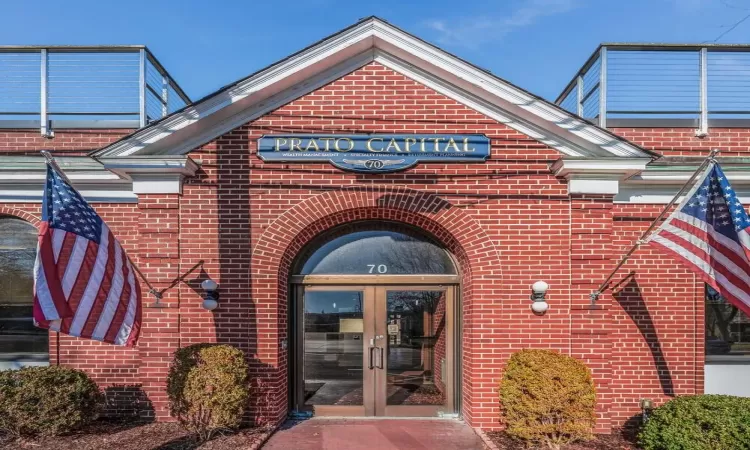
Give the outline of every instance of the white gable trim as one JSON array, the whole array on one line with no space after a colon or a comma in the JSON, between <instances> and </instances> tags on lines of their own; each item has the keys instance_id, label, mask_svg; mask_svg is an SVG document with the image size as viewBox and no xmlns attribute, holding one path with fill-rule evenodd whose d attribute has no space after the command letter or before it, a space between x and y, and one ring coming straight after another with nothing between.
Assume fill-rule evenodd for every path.
<instances>
[{"instance_id":1,"label":"white gable trim","mask_svg":"<svg viewBox=\"0 0 750 450\"><path fill-rule=\"evenodd\" d=\"M338 54L338 59L343 61L356 54L371 48L371 27L356 27L352 29L335 36L325 42L287 60L271 67L237 84L227 88L216 95L194 104L152 125L135 132L127 138L117 142L95 153L95 157L114 156L127 156L138 152L161 140L249 97L275 85L286 79L298 82L297 88L306 84L306 70L321 62ZM297 74L302 74L303 76L292 77ZM265 99L261 96L260 104ZM219 137L222 132L212 137Z\"/></svg>"},{"instance_id":2,"label":"white gable trim","mask_svg":"<svg viewBox=\"0 0 750 450\"><path fill-rule=\"evenodd\" d=\"M184 154L255 118L311 91L371 61L380 60L383 64L505 124L570 156L585 157L630 157L651 158L650 154L638 147L563 110L479 69L376 18L372 18L361 22L295 55L131 135L95 153L97 157L162 154Z\"/></svg>"},{"instance_id":3,"label":"white gable trim","mask_svg":"<svg viewBox=\"0 0 750 450\"><path fill-rule=\"evenodd\" d=\"M582 152L576 149L577 145L565 141L558 136L553 135L541 128L503 110L490 102L458 88L433 75L382 51L375 51L375 61L437 92L514 129L569 156L585 156Z\"/></svg>"},{"instance_id":4,"label":"white gable trim","mask_svg":"<svg viewBox=\"0 0 750 450\"><path fill-rule=\"evenodd\" d=\"M173 155L183 155L247 123L261 117L274 110L292 101L318 89L333 81L362 67L373 60L372 51L368 51L307 80L303 83L295 85L285 90L266 98L261 102L241 110L218 123L176 143L170 146L162 152ZM138 152L134 150L124 156Z\"/></svg>"},{"instance_id":5,"label":"white gable trim","mask_svg":"<svg viewBox=\"0 0 750 450\"><path fill-rule=\"evenodd\" d=\"M624 140L615 138L609 133L577 117L558 107L529 94L511 84L478 69L443 51L421 41L385 23L375 21L375 37L391 44L396 49L391 49L386 45L376 45L386 51L412 62L411 55L484 89L509 103L529 112L536 116L585 139L593 144L600 146L615 156L647 156L639 148Z\"/></svg>"}]
</instances>

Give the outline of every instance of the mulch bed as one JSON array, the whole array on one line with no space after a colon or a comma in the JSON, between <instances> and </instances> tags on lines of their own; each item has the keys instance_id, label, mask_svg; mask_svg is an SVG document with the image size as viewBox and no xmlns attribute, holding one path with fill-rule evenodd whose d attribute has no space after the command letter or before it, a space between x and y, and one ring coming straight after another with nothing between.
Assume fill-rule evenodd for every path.
<instances>
[{"instance_id":1,"label":"mulch bed","mask_svg":"<svg viewBox=\"0 0 750 450\"><path fill-rule=\"evenodd\" d=\"M187 432L175 423L146 423L120 422L100 420L83 430L67 436L33 439L15 439L10 436L0 436L0 449L71 450L194 450L252 449L268 437L273 429L255 428L244 428L235 433L218 435L211 440L200 445L195 442Z\"/></svg>"},{"instance_id":2,"label":"mulch bed","mask_svg":"<svg viewBox=\"0 0 750 450\"><path fill-rule=\"evenodd\" d=\"M632 436L626 436L619 434L613 434L609 435L599 434L591 441L564 446L562 450L633 450L638 449ZM512 438L504 432L494 432L490 431L485 433L490 440L496 445L499 450L515 450L527 448L523 443Z\"/></svg>"}]
</instances>

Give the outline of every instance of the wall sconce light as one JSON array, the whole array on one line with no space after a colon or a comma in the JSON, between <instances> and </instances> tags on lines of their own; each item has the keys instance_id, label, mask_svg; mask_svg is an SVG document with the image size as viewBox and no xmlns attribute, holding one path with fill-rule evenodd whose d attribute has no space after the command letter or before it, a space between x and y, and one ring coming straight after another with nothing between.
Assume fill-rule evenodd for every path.
<instances>
[{"instance_id":1,"label":"wall sconce light","mask_svg":"<svg viewBox=\"0 0 750 450\"><path fill-rule=\"evenodd\" d=\"M548 283L541 281L537 281L531 286L532 292L531 299L533 302L531 306L532 311L536 314L541 315L545 313L549 308L549 306L545 299L546 293L549 287Z\"/></svg>"},{"instance_id":2,"label":"wall sconce light","mask_svg":"<svg viewBox=\"0 0 750 450\"><path fill-rule=\"evenodd\" d=\"M214 281L210 279L206 279L201 283L201 287L205 292L205 297L202 304L203 308L209 311L212 311L217 308L219 295L217 289L218 291L218 284Z\"/></svg>"}]
</instances>

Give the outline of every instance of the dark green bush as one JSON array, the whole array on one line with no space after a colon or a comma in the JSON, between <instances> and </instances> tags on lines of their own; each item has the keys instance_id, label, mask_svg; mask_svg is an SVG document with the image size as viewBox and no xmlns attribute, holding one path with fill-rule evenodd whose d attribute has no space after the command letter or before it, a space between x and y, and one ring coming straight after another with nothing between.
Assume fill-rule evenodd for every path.
<instances>
[{"instance_id":1,"label":"dark green bush","mask_svg":"<svg viewBox=\"0 0 750 450\"><path fill-rule=\"evenodd\" d=\"M590 440L593 436L595 421L596 392L588 367L574 358L549 350L529 350L519 351L512 355L507 364L500 386L500 400L507 433L532 445L543 445L555 449L572 442Z\"/></svg>"},{"instance_id":2,"label":"dark green bush","mask_svg":"<svg viewBox=\"0 0 750 450\"><path fill-rule=\"evenodd\" d=\"M750 449L750 398L745 398L720 395L700 395L692 396L678 397L653 410L639 437L640 445L646 450L733 450Z\"/></svg>"},{"instance_id":3,"label":"dark green bush","mask_svg":"<svg viewBox=\"0 0 750 450\"><path fill-rule=\"evenodd\" d=\"M103 402L103 396L97 385L83 371L57 366L31 367L18 370L0 371L0 429L15 435L58 435L73 431L96 419Z\"/></svg>"},{"instance_id":4,"label":"dark green bush","mask_svg":"<svg viewBox=\"0 0 750 450\"><path fill-rule=\"evenodd\" d=\"M209 439L214 432L223 429L233 429L239 427L249 398L249 388L247 384L248 366L241 351L229 345L205 344L196 344L176 351L169 373L167 383L167 391L170 403L170 412L184 427L196 435L202 441Z\"/></svg>"}]
</instances>

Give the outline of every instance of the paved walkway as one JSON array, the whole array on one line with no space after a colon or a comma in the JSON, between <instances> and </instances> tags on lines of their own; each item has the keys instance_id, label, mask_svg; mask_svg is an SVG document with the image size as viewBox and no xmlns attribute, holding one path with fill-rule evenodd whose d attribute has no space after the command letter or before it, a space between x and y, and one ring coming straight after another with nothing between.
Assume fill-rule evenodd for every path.
<instances>
[{"instance_id":1,"label":"paved walkway","mask_svg":"<svg viewBox=\"0 0 750 450\"><path fill-rule=\"evenodd\" d=\"M289 421L278 430L264 446L262 450L481 450L485 448L481 440L468 425L456 420L384 419L335 419L316 418L304 421Z\"/></svg>"}]
</instances>

